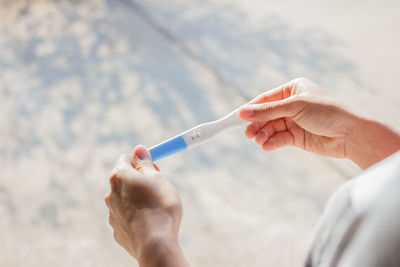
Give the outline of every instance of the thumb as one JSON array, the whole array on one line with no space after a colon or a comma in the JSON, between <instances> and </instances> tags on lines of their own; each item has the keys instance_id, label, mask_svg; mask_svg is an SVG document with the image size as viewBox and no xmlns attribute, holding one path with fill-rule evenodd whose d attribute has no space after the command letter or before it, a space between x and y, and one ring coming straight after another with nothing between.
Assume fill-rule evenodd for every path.
<instances>
[{"instance_id":1,"label":"thumb","mask_svg":"<svg viewBox=\"0 0 400 267\"><path fill-rule=\"evenodd\" d=\"M143 146L137 146L134 150L132 164L136 170L142 173L154 172L156 170L151 159L151 157L149 151Z\"/></svg>"},{"instance_id":2,"label":"thumb","mask_svg":"<svg viewBox=\"0 0 400 267\"><path fill-rule=\"evenodd\" d=\"M271 102L267 102L259 104L250 104L246 105L239 109L239 114L242 119L253 122L264 121L269 121L285 117L293 118L297 114L304 108L304 105L293 96L285 99Z\"/></svg>"}]
</instances>

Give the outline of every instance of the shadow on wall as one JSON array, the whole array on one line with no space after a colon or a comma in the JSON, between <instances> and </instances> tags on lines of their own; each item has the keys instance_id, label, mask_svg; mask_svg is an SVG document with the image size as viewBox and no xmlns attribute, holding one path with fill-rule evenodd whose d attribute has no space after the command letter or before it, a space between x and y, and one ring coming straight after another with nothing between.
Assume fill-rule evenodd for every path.
<instances>
[{"instance_id":1,"label":"shadow on wall","mask_svg":"<svg viewBox=\"0 0 400 267\"><path fill-rule=\"evenodd\" d=\"M145 108L155 118L152 122L154 129L176 133L201 122L213 120L216 116L207 94L215 89L223 98L217 100L229 103L236 96L232 88L237 86L243 90L247 96L254 96L256 92L246 91L246 81L261 69L270 70L287 79L298 76L297 67L304 68L318 78L322 72L325 76L335 77L344 72L351 72L353 67L348 61L333 53L331 48L338 44L318 30L298 33L274 17L269 18L263 28L253 28L244 14L228 6L217 10L210 1L206 12L192 17L188 15L202 3L173 5L177 10L164 5L149 11L134 2L126 1L107 1L105 6L88 3L75 4L28 3L19 9L16 23L26 30L22 33L14 30L13 23L8 24L1 47L12 56L1 56L2 90L13 97L15 101L9 111L10 131L18 134L9 138L18 140L9 144L4 152L14 156L47 144L43 140L50 140L61 150L70 148L83 134L94 146L123 142L136 143L145 135L135 122L136 107ZM198 70L210 72L220 84L210 84L211 89L205 87ZM156 12L169 23L160 24L150 16L151 12ZM201 161L212 164L208 157L198 152ZM220 153L238 153L232 148L226 147ZM266 76L266 84L273 84L272 80ZM118 123L118 115L127 119ZM45 12L37 12L38 7L44 8ZM244 157L253 157L245 152ZM197 63L201 68L193 68Z\"/></svg>"},{"instance_id":2,"label":"shadow on wall","mask_svg":"<svg viewBox=\"0 0 400 267\"><path fill-rule=\"evenodd\" d=\"M186 64L186 60L129 9L119 2L109 0L106 7L83 3L76 6L69 4L56 5L47 3L50 7L45 7L45 18L35 12L37 3L28 3L18 11L17 20L29 31L21 35L13 34L13 24L8 25L5 41L2 46L11 56L3 57L0 62L3 75L3 94L13 97L15 101L9 111L11 132L18 132L18 128L24 127L26 135L19 136L19 147L13 147L10 152L15 155L42 144L41 139L50 137L61 150L72 146L77 137L72 125L75 120L82 118L95 121L99 126L92 128L92 136L98 145L110 142L118 142L124 139L135 140L137 135L134 124L121 132L116 131L108 132L100 127L107 127L107 114L114 110L122 113L130 109L130 105L138 104L138 97L158 118L156 127L168 129L168 118L173 117L179 120L179 128L185 128L194 123L215 118L209 107L203 91ZM49 117L56 114L62 118L58 131L50 136L38 129L39 121L52 121ZM180 116L181 112L192 112L196 122L187 122ZM182 106L176 106L178 100ZM203 110L198 114L193 112ZM95 110L88 111L89 107Z\"/></svg>"},{"instance_id":3,"label":"shadow on wall","mask_svg":"<svg viewBox=\"0 0 400 267\"><path fill-rule=\"evenodd\" d=\"M255 93L248 89L254 80L263 85L261 90L275 86L281 82L303 75L317 82L335 82L339 80L359 84L355 74L355 68L352 63L337 51L345 45L318 27L307 30L295 29L280 19L278 15L271 15L263 19L262 25L256 23L245 13L233 4L220 5L215 1L197 1L191 2L175 1L170 5L160 5L157 0L139 4L137 0L125 0L125 2L131 3L136 12L173 42L174 42L190 55L203 62L216 73L221 75L223 79L240 88L243 94L248 97L253 97Z\"/></svg>"}]
</instances>

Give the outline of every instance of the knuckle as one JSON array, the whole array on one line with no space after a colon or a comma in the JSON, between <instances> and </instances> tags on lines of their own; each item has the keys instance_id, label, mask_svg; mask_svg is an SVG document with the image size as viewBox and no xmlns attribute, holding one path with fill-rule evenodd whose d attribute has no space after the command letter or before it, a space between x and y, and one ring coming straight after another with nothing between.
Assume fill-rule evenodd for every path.
<instances>
[{"instance_id":1,"label":"knuckle","mask_svg":"<svg viewBox=\"0 0 400 267\"><path fill-rule=\"evenodd\" d=\"M309 81L308 80L308 79L302 76L300 77L299 77L295 79L295 83L300 83Z\"/></svg>"},{"instance_id":2,"label":"knuckle","mask_svg":"<svg viewBox=\"0 0 400 267\"><path fill-rule=\"evenodd\" d=\"M124 162L128 157L129 159L129 154L127 153L123 153L119 158L118 162Z\"/></svg>"},{"instance_id":3,"label":"knuckle","mask_svg":"<svg viewBox=\"0 0 400 267\"><path fill-rule=\"evenodd\" d=\"M174 200L176 201L172 201L165 204L165 210L170 214L180 214L182 212L182 208L181 204L179 200Z\"/></svg>"},{"instance_id":4,"label":"knuckle","mask_svg":"<svg viewBox=\"0 0 400 267\"><path fill-rule=\"evenodd\" d=\"M304 77L300 77L296 79L295 79L293 84L294 84L295 87L302 88L309 88L313 83L312 81Z\"/></svg>"},{"instance_id":5,"label":"knuckle","mask_svg":"<svg viewBox=\"0 0 400 267\"><path fill-rule=\"evenodd\" d=\"M111 191L119 194L121 192L122 180L121 176L117 174L110 176L110 182L109 180L111 187Z\"/></svg>"},{"instance_id":6,"label":"knuckle","mask_svg":"<svg viewBox=\"0 0 400 267\"><path fill-rule=\"evenodd\" d=\"M110 200L111 194L109 193L108 192L104 198L104 200L107 206L108 205L110 204Z\"/></svg>"},{"instance_id":7,"label":"knuckle","mask_svg":"<svg viewBox=\"0 0 400 267\"><path fill-rule=\"evenodd\" d=\"M263 113L269 111L282 105L283 104L279 101L276 101L272 102L266 102L262 104L262 107L260 111Z\"/></svg>"},{"instance_id":8,"label":"knuckle","mask_svg":"<svg viewBox=\"0 0 400 267\"><path fill-rule=\"evenodd\" d=\"M121 164L116 168L116 175L120 178L122 178L126 173L127 169L125 165Z\"/></svg>"},{"instance_id":9,"label":"knuckle","mask_svg":"<svg viewBox=\"0 0 400 267\"><path fill-rule=\"evenodd\" d=\"M122 173L118 171L116 172L111 174L110 179L109 179L111 184L114 184L120 182L120 181L122 177Z\"/></svg>"},{"instance_id":10,"label":"knuckle","mask_svg":"<svg viewBox=\"0 0 400 267\"><path fill-rule=\"evenodd\" d=\"M111 227L112 225L113 230L115 228L114 225L115 223L114 218L111 212L109 213L108 222Z\"/></svg>"},{"instance_id":11,"label":"knuckle","mask_svg":"<svg viewBox=\"0 0 400 267\"><path fill-rule=\"evenodd\" d=\"M118 194L111 190L105 197L105 202L108 207L109 207L110 211L114 209L115 208L115 204L119 203L120 199Z\"/></svg>"},{"instance_id":12,"label":"knuckle","mask_svg":"<svg viewBox=\"0 0 400 267\"><path fill-rule=\"evenodd\" d=\"M267 102L263 103L261 107L261 111L264 111L270 109L271 105L271 102Z\"/></svg>"}]
</instances>

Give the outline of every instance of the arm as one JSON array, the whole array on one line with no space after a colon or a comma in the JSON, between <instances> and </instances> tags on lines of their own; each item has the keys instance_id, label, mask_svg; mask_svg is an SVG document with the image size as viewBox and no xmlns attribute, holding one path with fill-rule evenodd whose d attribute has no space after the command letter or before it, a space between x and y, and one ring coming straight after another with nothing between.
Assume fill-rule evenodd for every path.
<instances>
[{"instance_id":1,"label":"arm","mask_svg":"<svg viewBox=\"0 0 400 267\"><path fill-rule=\"evenodd\" d=\"M330 95L324 90L315 84L303 78L299 78L257 97L247 105L240 109L239 114L243 119L253 122L247 127L245 135L249 138L253 138L264 150L269 151L285 146L296 146L305 150L322 155L340 158L348 158L364 169L370 166L400 149L400 135L382 123L364 117Z\"/></svg>"},{"instance_id":2,"label":"arm","mask_svg":"<svg viewBox=\"0 0 400 267\"><path fill-rule=\"evenodd\" d=\"M185 267L189 266L179 246L178 235L182 214L182 209L179 195L171 184L152 162L148 151L143 147L137 147L132 155L122 155L115 165L110 178L111 191L106 195L105 200L110 212L109 221L114 230L114 239L134 257L142 267L167 267L171 266L178 267Z\"/></svg>"},{"instance_id":3,"label":"arm","mask_svg":"<svg viewBox=\"0 0 400 267\"><path fill-rule=\"evenodd\" d=\"M355 125L357 125L351 133L347 139L347 158L359 165L363 170L369 167L394 153L400 149L400 134L384 124L375 120L360 117L356 119Z\"/></svg>"}]
</instances>

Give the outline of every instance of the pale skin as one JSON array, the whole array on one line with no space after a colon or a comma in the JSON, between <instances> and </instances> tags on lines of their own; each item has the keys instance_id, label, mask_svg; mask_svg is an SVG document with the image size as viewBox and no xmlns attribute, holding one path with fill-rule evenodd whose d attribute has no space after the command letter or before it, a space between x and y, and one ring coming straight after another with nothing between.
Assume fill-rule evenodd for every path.
<instances>
[{"instance_id":1,"label":"pale skin","mask_svg":"<svg viewBox=\"0 0 400 267\"><path fill-rule=\"evenodd\" d=\"M254 122L247 127L245 133L248 138L253 138L265 151L271 151L284 146L294 146L321 155L339 158L346 158L351 160L361 168L365 169L392 154L400 149L400 140L399 133L382 123L366 117L359 113L354 111L348 106L335 98L317 85L304 78L299 78L263 94L254 99L247 105L240 109L239 114L243 119Z\"/></svg>"},{"instance_id":2,"label":"pale skin","mask_svg":"<svg viewBox=\"0 0 400 267\"><path fill-rule=\"evenodd\" d=\"M346 105L333 97L317 85L304 78L298 78L286 84L260 95L239 110L239 114L242 118L251 122L246 129L245 134L248 138L253 139L266 151L271 151L284 146L294 146L321 155L339 158L346 158L351 160L363 169L367 168L394 153L400 149L400 134L384 124L366 117L354 111ZM125 154L120 157L115 166L110 177L111 190L106 196L105 200L110 212L109 221L114 230L114 238L123 247L137 260L142 267L163 266L189 266L179 246L178 235L182 214L182 207L178 193L168 180L152 162L148 151L142 146L137 146L132 155Z\"/></svg>"}]
</instances>

